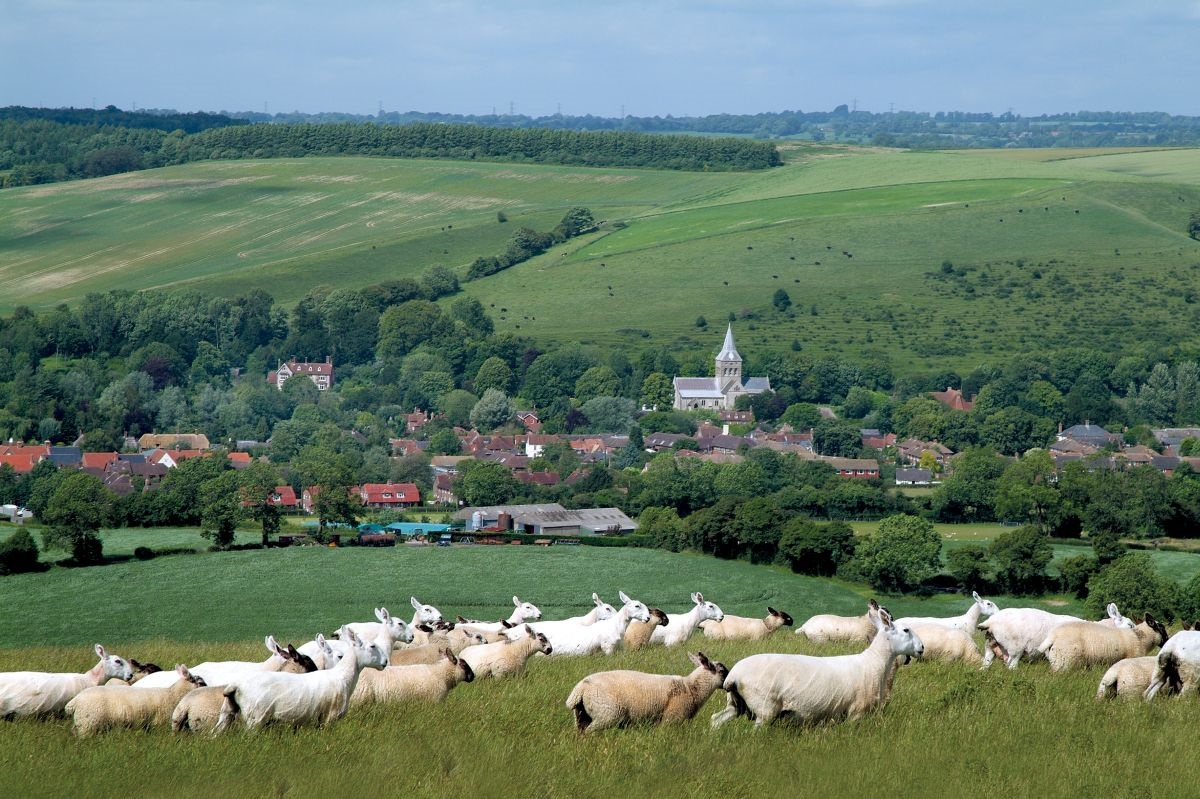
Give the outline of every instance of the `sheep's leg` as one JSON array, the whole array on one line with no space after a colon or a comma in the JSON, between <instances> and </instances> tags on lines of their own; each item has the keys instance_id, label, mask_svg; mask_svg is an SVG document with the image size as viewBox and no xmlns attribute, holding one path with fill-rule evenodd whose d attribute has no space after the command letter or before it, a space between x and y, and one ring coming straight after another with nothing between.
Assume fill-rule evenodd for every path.
<instances>
[{"instance_id":1,"label":"sheep's leg","mask_svg":"<svg viewBox=\"0 0 1200 799\"><path fill-rule=\"evenodd\" d=\"M593 720L587 711L583 701L581 700L572 707L576 723L577 730L582 733L587 731Z\"/></svg>"},{"instance_id":2,"label":"sheep's leg","mask_svg":"<svg viewBox=\"0 0 1200 799\"><path fill-rule=\"evenodd\" d=\"M727 704L726 708L713 714L711 718L711 727L715 729L732 719L746 712L747 709L744 701L739 694L736 685L728 689L727 698Z\"/></svg>"}]
</instances>

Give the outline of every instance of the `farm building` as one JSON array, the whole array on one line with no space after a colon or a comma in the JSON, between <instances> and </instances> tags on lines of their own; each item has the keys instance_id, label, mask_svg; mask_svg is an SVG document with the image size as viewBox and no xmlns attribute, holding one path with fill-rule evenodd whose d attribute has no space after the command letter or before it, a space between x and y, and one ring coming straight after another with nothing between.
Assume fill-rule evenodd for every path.
<instances>
[{"instance_id":1,"label":"farm building","mask_svg":"<svg viewBox=\"0 0 1200 799\"><path fill-rule=\"evenodd\" d=\"M568 510L556 502L537 505L513 505L464 508L455 514L453 518L466 522L468 529L507 529L531 535L559 535L570 536L633 533L637 528L636 523L617 508L600 508Z\"/></svg>"}]
</instances>

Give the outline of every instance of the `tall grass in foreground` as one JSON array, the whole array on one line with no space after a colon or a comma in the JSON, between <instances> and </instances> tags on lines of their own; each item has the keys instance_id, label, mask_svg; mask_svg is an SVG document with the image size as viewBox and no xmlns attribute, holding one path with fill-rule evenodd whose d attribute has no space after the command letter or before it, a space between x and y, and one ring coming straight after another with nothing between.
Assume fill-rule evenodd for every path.
<instances>
[{"instance_id":1,"label":"tall grass in foreground","mask_svg":"<svg viewBox=\"0 0 1200 799\"><path fill-rule=\"evenodd\" d=\"M524 677L508 681L482 681L457 687L444 704L357 708L330 729L237 731L220 738L173 736L166 730L116 732L77 742L67 720L0 722L0 752L6 796L309 796L327 793L417 797L466 796L678 797L778 795L782 791L814 796L961 796L978 794L1017 796L1186 796L1191 780L1180 776L1181 742L1189 740L1200 717L1196 699L1098 703L1092 698L1102 670L1052 676L1044 664L1025 664L1015 673L996 666L986 673L960 666L918 662L900 670L888 708L857 722L808 728L780 724L757 731L743 718L713 732L707 720L726 700L719 690L693 721L676 727L637 726L580 737L563 702L576 680L593 671L616 668L682 673L690 670L683 648L570 659L534 659ZM786 630L759 644L689 641L726 665L758 651L839 653L846 649L816 648ZM159 640L142 643L134 653L167 665L179 658L261 656L260 644L202 646ZM88 656L74 648L0 650L0 668L87 668Z\"/></svg>"}]
</instances>

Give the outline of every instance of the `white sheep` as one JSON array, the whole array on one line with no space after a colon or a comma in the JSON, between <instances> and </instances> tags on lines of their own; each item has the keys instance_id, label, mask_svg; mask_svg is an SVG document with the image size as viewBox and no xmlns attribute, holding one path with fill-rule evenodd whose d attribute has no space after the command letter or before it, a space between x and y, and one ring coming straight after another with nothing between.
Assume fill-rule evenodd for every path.
<instances>
[{"instance_id":1,"label":"white sheep","mask_svg":"<svg viewBox=\"0 0 1200 799\"><path fill-rule=\"evenodd\" d=\"M302 674L260 672L244 674L235 678L224 689L224 702L216 732L224 732L240 716L248 729L255 729L271 721L296 726L308 724L324 725L340 719L348 709L349 701L363 669L384 669L390 655L376 644L363 641L348 626L340 629L340 638L351 645L351 651L331 669Z\"/></svg>"},{"instance_id":2,"label":"white sheep","mask_svg":"<svg viewBox=\"0 0 1200 799\"><path fill-rule=\"evenodd\" d=\"M861 616L848 617L831 614L819 614L811 617L794 632L798 635L803 635L811 642L821 644L839 642L857 642L870 643L875 637L877 630L874 615L880 608L875 599L870 599L868 603L868 612Z\"/></svg>"},{"instance_id":3,"label":"white sheep","mask_svg":"<svg viewBox=\"0 0 1200 799\"><path fill-rule=\"evenodd\" d=\"M716 640L762 640L781 627L793 625L793 619L789 614L767 607L768 613L765 618L753 618L730 615L726 614L722 621L708 620L701 622L700 627L705 637Z\"/></svg>"},{"instance_id":4,"label":"white sheep","mask_svg":"<svg viewBox=\"0 0 1200 799\"><path fill-rule=\"evenodd\" d=\"M761 654L748 657L734 665L723 684L727 694L727 707L712 716L712 726L717 727L740 715L748 715L758 728L781 716L789 716L807 724L827 720L856 719L885 703L890 693L890 679L900 656L919 657L923 651L922 641L911 630L894 625L886 609L879 609L877 634L870 645L860 654L828 657L780 654Z\"/></svg>"},{"instance_id":5,"label":"white sheep","mask_svg":"<svg viewBox=\"0 0 1200 799\"><path fill-rule=\"evenodd\" d=\"M184 730L210 733L216 730L224 700L224 685L198 687L185 694L179 701L173 711L171 717L173 731L177 733ZM301 674L314 672L320 669L311 658L299 654L290 644L288 650L296 653L297 657L289 660L280 667L279 673ZM330 668L342 658L341 653L330 649L320 668ZM324 641L323 635L318 635L319 640Z\"/></svg>"},{"instance_id":6,"label":"white sheep","mask_svg":"<svg viewBox=\"0 0 1200 799\"><path fill-rule=\"evenodd\" d=\"M917 624L909 627L920 639L924 649L922 660L930 661L935 660L945 662L959 662L978 667L982 661L980 649L971 635L964 630L932 624Z\"/></svg>"},{"instance_id":7,"label":"white sheep","mask_svg":"<svg viewBox=\"0 0 1200 799\"><path fill-rule=\"evenodd\" d=\"M190 671L205 680L206 685L213 686L224 685L235 675L247 672L266 671L286 671L297 673L316 670L317 666L306 663L311 658L297 651L291 644L286 648L279 645L272 635L268 635L263 642L271 654L265 661L229 661L205 662L192 667ZM175 671L161 671L148 675L131 686L140 689L146 689L168 687L179 679Z\"/></svg>"},{"instance_id":8,"label":"white sheep","mask_svg":"<svg viewBox=\"0 0 1200 799\"><path fill-rule=\"evenodd\" d=\"M102 645L96 644L94 649L100 661L85 673L15 672L0 673L0 719L61 714L67 703L79 693L89 687L102 685L114 678L129 681L132 677L132 668L126 660L116 655L108 655Z\"/></svg>"},{"instance_id":9,"label":"white sheep","mask_svg":"<svg viewBox=\"0 0 1200 799\"><path fill-rule=\"evenodd\" d=\"M968 633L973 633L976 629L980 619L989 617L1000 611L993 601L984 599L976 592L972 592L973 603L965 613L951 617L904 617L894 620L895 624L908 627L937 625L949 628L962 630Z\"/></svg>"},{"instance_id":10,"label":"white sheep","mask_svg":"<svg viewBox=\"0 0 1200 799\"><path fill-rule=\"evenodd\" d=\"M694 605L686 614L668 614L669 625L657 627L652 631L650 643L663 645L669 647L684 643L702 622L708 620L720 621L725 617L722 611L716 604L705 600L698 591L690 595Z\"/></svg>"},{"instance_id":11,"label":"white sheep","mask_svg":"<svg viewBox=\"0 0 1200 799\"><path fill-rule=\"evenodd\" d=\"M1165 627L1147 613L1143 621L1131 630L1104 626L1093 622L1074 622L1063 624L1053 629L1037 650L1049 660L1051 671L1057 671L1099 665L1108 666L1122 659L1144 655L1155 646L1165 644L1169 637Z\"/></svg>"},{"instance_id":12,"label":"white sheep","mask_svg":"<svg viewBox=\"0 0 1200 799\"><path fill-rule=\"evenodd\" d=\"M1156 658L1155 667L1151 681L1144 694L1147 700L1152 699L1165 686L1171 687L1181 696L1190 694L1200 688L1200 630L1189 630L1185 629L1171 637L1162 647Z\"/></svg>"},{"instance_id":13,"label":"white sheep","mask_svg":"<svg viewBox=\"0 0 1200 799\"><path fill-rule=\"evenodd\" d=\"M649 608L650 617L648 621L633 620L629 624L623 637L623 646L628 651L635 651L648 645L655 628L659 626L669 625L668 615L659 608Z\"/></svg>"},{"instance_id":14,"label":"white sheep","mask_svg":"<svg viewBox=\"0 0 1200 799\"><path fill-rule=\"evenodd\" d=\"M147 727L166 724L179 701L189 692L204 685L203 679L190 673L185 664L175 666L177 681L170 687L135 690L128 686L98 686L89 688L76 695L65 707L65 712L73 717L75 735L85 737L114 727Z\"/></svg>"},{"instance_id":15,"label":"white sheep","mask_svg":"<svg viewBox=\"0 0 1200 799\"><path fill-rule=\"evenodd\" d=\"M566 706L573 711L577 729L581 733L598 731L610 727L638 722L677 723L690 720L724 681L730 671L723 664L710 661L702 652L687 655L696 668L686 676L652 674L628 670L605 671L586 676L575 685L566 701Z\"/></svg>"},{"instance_id":16,"label":"white sheep","mask_svg":"<svg viewBox=\"0 0 1200 799\"><path fill-rule=\"evenodd\" d=\"M440 611L436 607L427 604L423 604L415 597L410 597L410 603L414 610L414 614L408 626L415 627L420 624L432 625L443 621L443 617Z\"/></svg>"},{"instance_id":17,"label":"white sheep","mask_svg":"<svg viewBox=\"0 0 1200 799\"><path fill-rule=\"evenodd\" d=\"M516 640L492 643L468 647L462 650L459 657L470 666L477 678L500 678L508 676L518 676L523 673L525 665L529 658L538 653L549 655L554 650L546 634L526 629L526 635Z\"/></svg>"},{"instance_id":18,"label":"white sheep","mask_svg":"<svg viewBox=\"0 0 1200 799\"><path fill-rule=\"evenodd\" d=\"M1156 665L1158 660L1156 656L1142 656L1123 659L1113 664L1105 673L1099 683L1096 695L1097 700L1109 699L1118 696L1134 696L1141 697L1152 683ZM1178 686L1173 684L1172 689L1178 690Z\"/></svg>"},{"instance_id":19,"label":"white sheep","mask_svg":"<svg viewBox=\"0 0 1200 799\"><path fill-rule=\"evenodd\" d=\"M615 608L599 598L597 593L593 592L592 597L594 607L586 614L565 619L540 621L516 625L503 631L509 640L515 640L526 635L528 629L549 634L558 629L575 626L589 626L598 621L610 618L616 613Z\"/></svg>"},{"instance_id":20,"label":"white sheep","mask_svg":"<svg viewBox=\"0 0 1200 799\"><path fill-rule=\"evenodd\" d=\"M350 700L352 705L366 704L376 702L441 702L457 684L474 681L475 674L466 661L453 655L448 649L444 649L437 661L431 664L419 664L399 666L390 666L378 672L364 672Z\"/></svg>"},{"instance_id":21,"label":"white sheep","mask_svg":"<svg viewBox=\"0 0 1200 799\"><path fill-rule=\"evenodd\" d=\"M132 678L128 681L114 678L109 680L105 685L110 687L113 686L129 686L135 684L144 678L163 671L158 665L151 663L142 664L134 658L130 658L129 661L132 671Z\"/></svg>"},{"instance_id":22,"label":"white sheep","mask_svg":"<svg viewBox=\"0 0 1200 799\"><path fill-rule=\"evenodd\" d=\"M392 616L385 607L374 609L377 622L356 622L345 625L350 629L360 638L369 642L379 640L385 637L390 638L393 643L398 641L407 643L413 640L412 628L403 620ZM390 649L392 643L388 643Z\"/></svg>"},{"instance_id":23,"label":"white sheep","mask_svg":"<svg viewBox=\"0 0 1200 799\"><path fill-rule=\"evenodd\" d=\"M1034 660L1042 656L1038 649L1041 644L1056 627L1068 623L1085 622L1078 617L1062 614L1054 614L1037 608L1005 608L977 625L985 634L982 668L988 668L997 656L1011 669L1015 669L1022 659ZM1108 617L1117 628L1133 629L1134 623L1120 614L1115 604L1110 603L1107 609Z\"/></svg>"},{"instance_id":24,"label":"white sheep","mask_svg":"<svg viewBox=\"0 0 1200 799\"><path fill-rule=\"evenodd\" d=\"M453 635L440 639L435 643L431 643L419 646L411 646L392 651L389 666L424 664L436 663L442 656L442 651L447 649L456 656L466 647L491 643L497 640L504 641L508 640L499 634L491 640L482 634L465 632L460 635Z\"/></svg>"},{"instance_id":25,"label":"white sheep","mask_svg":"<svg viewBox=\"0 0 1200 799\"><path fill-rule=\"evenodd\" d=\"M485 622L465 619L458 616L459 626L465 628L469 631L483 633L495 633L505 629L505 621L512 626L528 621L535 621L541 618L542 614L539 608L531 603L522 601L516 596L512 596L514 610L507 619L499 622Z\"/></svg>"},{"instance_id":26,"label":"white sheep","mask_svg":"<svg viewBox=\"0 0 1200 799\"><path fill-rule=\"evenodd\" d=\"M614 616L597 622L590 626L558 631L548 638L555 656L567 655L574 656L590 654L598 650L610 656L622 640L631 620L648 621L650 617L649 610L642 602L627 597L623 592L618 592L623 605Z\"/></svg>"}]
</instances>

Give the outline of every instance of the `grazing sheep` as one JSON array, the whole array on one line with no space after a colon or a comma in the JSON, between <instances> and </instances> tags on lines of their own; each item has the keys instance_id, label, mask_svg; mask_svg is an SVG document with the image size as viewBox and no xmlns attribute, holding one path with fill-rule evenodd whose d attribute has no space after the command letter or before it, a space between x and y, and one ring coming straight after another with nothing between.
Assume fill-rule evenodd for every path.
<instances>
[{"instance_id":1,"label":"grazing sheep","mask_svg":"<svg viewBox=\"0 0 1200 799\"><path fill-rule=\"evenodd\" d=\"M1143 621L1131 630L1106 627L1093 622L1072 622L1055 627L1039 647L1039 651L1048 658L1052 672L1098 665L1110 665L1121 659L1145 655L1153 646L1165 644L1169 637L1165 627L1147 613Z\"/></svg>"},{"instance_id":2,"label":"grazing sheep","mask_svg":"<svg viewBox=\"0 0 1200 799\"><path fill-rule=\"evenodd\" d=\"M695 592L690 596L695 606L685 614L668 614L669 625L653 628L650 644L659 644L670 647L684 643L701 622L708 620L721 621L725 616L717 605L704 599L701 593Z\"/></svg>"},{"instance_id":3,"label":"grazing sheep","mask_svg":"<svg viewBox=\"0 0 1200 799\"><path fill-rule=\"evenodd\" d=\"M946 662L960 662L979 667L983 659L979 647L969 633L960 629L951 628L930 624L919 624L909 627L920 639L924 648L922 660L936 660Z\"/></svg>"},{"instance_id":4,"label":"grazing sheep","mask_svg":"<svg viewBox=\"0 0 1200 799\"><path fill-rule=\"evenodd\" d=\"M629 670L604 671L586 676L575 685L566 701L566 706L573 711L577 729L581 733L598 731L610 727L638 722L675 723L690 720L728 676L729 671L724 664L711 662L702 652L687 655L696 668L686 676L651 674Z\"/></svg>"},{"instance_id":5,"label":"grazing sheep","mask_svg":"<svg viewBox=\"0 0 1200 799\"><path fill-rule=\"evenodd\" d=\"M980 618L990 617L1000 610L992 601L983 599L977 592L972 592L973 603L965 613L952 617L904 617L893 621L897 625L910 627L921 626L940 626L948 628L961 630L970 634L976 630Z\"/></svg>"},{"instance_id":6,"label":"grazing sheep","mask_svg":"<svg viewBox=\"0 0 1200 799\"><path fill-rule=\"evenodd\" d=\"M526 635L526 630L530 629L550 635L556 630L568 627L589 626L598 621L612 617L616 612L615 608L599 598L597 593L593 592L592 597L594 607L585 615L558 620L539 621L511 627L503 631L509 640L515 640Z\"/></svg>"},{"instance_id":7,"label":"grazing sheep","mask_svg":"<svg viewBox=\"0 0 1200 799\"><path fill-rule=\"evenodd\" d=\"M400 666L390 666L378 672L364 672L350 700L351 705L369 704L375 702L441 702L458 683L474 681L475 675L467 661L453 655L448 649L444 649L439 660L432 664L419 664Z\"/></svg>"},{"instance_id":8,"label":"grazing sheep","mask_svg":"<svg viewBox=\"0 0 1200 799\"><path fill-rule=\"evenodd\" d=\"M1109 699L1116 696L1141 697L1152 683L1158 658L1154 656L1142 656L1122 659L1111 666L1101 678L1096 695L1097 700ZM1168 681L1171 690L1178 690L1178 684Z\"/></svg>"},{"instance_id":9,"label":"grazing sheep","mask_svg":"<svg viewBox=\"0 0 1200 799\"><path fill-rule=\"evenodd\" d=\"M317 669L316 665L310 665L311 659L297 650L290 643L287 648L280 646L272 636L266 636L264 643L272 655L262 662L240 661L205 662L192 667L189 671L203 678L208 686L224 685L235 675L247 672L266 671L284 671L292 673L303 673ZM137 681L132 687L140 689L161 688L170 686L179 679L175 671L160 671Z\"/></svg>"},{"instance_id":10,"label":"grazing sheep","mask_svg":"<svg viewBox=\"0 0 1200 799\"><path fill-rule=\"evenodd\" d=\"M668 615L659 608L649 608L650 619L646 622L635 620L630 622L623 637L624 648L629 651L635 651L648 645L651 635L657 626L666 626L669 622Z\"/></svg>"},{"instance_id":11,"label":"grazing sheep","mask_svg":"<svg viewBox=\"0 0 1200 799\"><path fill-rule=\"evenodd\" d=\"M542 615L541 610L531 603L522 601L516 596L512 596L514 610L507 619L499 622L484 622L464 619L459 616L459 626L467 627L469 631L483 633L500 631L506 627L505 620L508 626L513 626L527 621L540 619Z\"/></svg>"},{"instance_id":12,"label":"grazing sheep","mask_svg":"<svg viewBox=\"0 0 1200 799\"><path fill-rule=\"evenodd\" d=\"M453 654L457 655L467 647L491 643L486 636L476 633L465 633L461 635L453 636L439 643L432 643L420 646L412 646L393 651L388 666L424 664L436 663L442 656L442 651L447 649ZM506 641L502 636L496 634L499 640Z\"/></svg>"},{"instance_id":13,"label":"grazing sheep","mask_svg":"<svg viewBox=\"0 0 1200 799\"><path fill-rule=\"evenodd\" d=\"M551 643L545 634L527 629L526 636L514 641L499 642L468 647L462 650L459 657L470 666L477 678L517 676L523 673L527 660L538 652L548 655L553 651Z\"/></svg>"},{"instance_id":14,"label":"grazing sheep","mask_svg":"<svg viewBox=\"0 0 1200 799\"><path fill-rule=\"evenodd\" d=\"M873 614L879 612L879 604L872 598L868 603L868 612L861 616L848 617L829 614L819 614L811 617L794 632L798 635L804 635L809 641L820 644L836 642L858 642L871 643L877 632Z\"/></svg>"},{"instance_id":15,"label":"grazing sheep","mask_svg":"<svg viewBox=\"0 0 1200 799\"><path fill-rule=\"evenodd\" d=\"M183 697L194 689L205 685L203 679L190 673L185 664L175 666L177 681L169 687L134 690L128 686L98 686L86 689L71 700L65 707L66 712L73 717L75 735L84 737L115 727L147 727L166 724L171 718L172 711Z\"/></svg>"},{"instance_id":16,"label":"grazing sheep","mask_svg":"<svg viewBox=\"0 0 1200 799\"><path fill-rule=\"evenodd\" d=\"M340 638L350 644L352 650L332 669L303 674L257 672L244 674L236 678L223 689L225 698L216 732L223 732L240 716L247 728L254 729L273 721L297 726L307 724L324 725L340 719L348 709L349 701L363 669L381 669L386 666L389 655L376 644L363 641L348 626L340 629Z\"/></svg>"},{"instance_id":17,"label":"grazing sheep","mask_svg":"<svg viewBox=\"0 0 1200 799\"><path fill-rule=\"evenodd\" d=\"M1200 630L1185 630L1175 634L1163 646L1157 656L1152 679L1144 694L1147 700L1151 699L1165 686L1172 686L1180 696L1192 693L1200 684Z\"/></svg>"},{"instance_id":18,"label":"grazing sheep","mask_svg":"<svg viewBox=\"0 0 1200 799\"><path fill-rule=\"evenodd\" d=\"M632 620L648 621L650 617L649 610L642 602L630 598L622 592L618 592L623 605L614 616L589 626L556 632L550 641L555 656L564 655L586 655L599 650L610 656L622 641L628 626Z\"/></svg>"},{"instance_id":19,"label":"grazing sheep","mask_svg":"<svg viewBox=\"0 0 1200 799\"><path fill-rule=\"evenodd\" d=\"M909 629L895 626L886 610L878 611L878 631L870 645L860 654L828 657L779 654L761 654L748 657L734 665L723 684L727 694L727 707L712 716L712 726L717 727L740 715L748 715L758 728L781 716L789 716L805 723L814 723L826 720L856 719L868 712L885 704L890 694L890 681L900 656L920 657L923 652L922 641Z\"/></svg>"},{"instance_id":20,"label":"grazing sheep","mask_svg":"<svg viewBox=\"0 0 1200 799\"><path fill-rule=\"evenodd\" d=\"M216 731L224 701L224 685L199 687L185 694L176 705L171 716L172 730L176 733L186 730L197 733L212 733ZM297 660L290 660L279 669L281 673L301 674L314 672L319 670L313 660L301 655ZM334 653L327 662L326 668L330 668L341 659L340 653ZM318 638L325 640L319 634ZM289 650L294 650L289 644Z\"/></svg>"},{"instance_id":21,"label":"grazing sheep","mask_svg":"<svg viewBox=\"0 0 1200 799\"><path fill-rule=\"evenodd\" d=\"M61 714L69 701L88 687L103 685L109 680L115 678L128 681L132 678L132 670L127 660L115 655L108 655L102 645L96 643L95 651L100 661L85 673L14 672L0 673L0 719Z\"/></svg>"},{"instance_id":22,"label":"grazing sheep","mask_svg":"<svg viewBox=\"0 0 1200 799\"><path fill-rule=\"evenodd\" d=\"M1015 669L1023 658L1033 660L1043 656L1038 647L1055 628L1067 623L1085 622L1078 617L1062 614L1054 614L1037 608L1005 608L977 625L985 634L982 668L988 668L995 657L999 656L1009 669ZM1114 625L1121 628L1133 629L1133 622L1120 615L1115 604L1109 604L1108 609L1109 618L1114 619Z\"/></svg>"},{"instance_id":23,"label":"grazing sheep","mask_svg":"<svg viewBox=\"0 0 1200 799\"><path fill-rule=\"evenodd\" d=\"M710 620L703 621L700 626L705 637L716 640L762 640L781 627L793 625L793 619L789 614L767 607L768 614L764 619L725 615L722 621Z\"/></svg>"}]
</instances>

